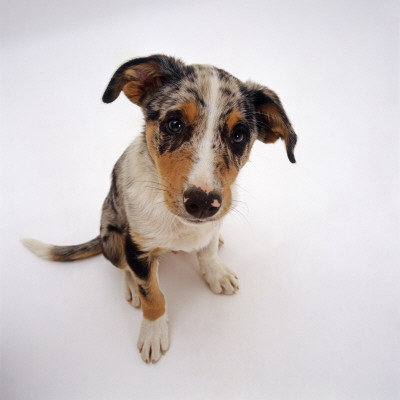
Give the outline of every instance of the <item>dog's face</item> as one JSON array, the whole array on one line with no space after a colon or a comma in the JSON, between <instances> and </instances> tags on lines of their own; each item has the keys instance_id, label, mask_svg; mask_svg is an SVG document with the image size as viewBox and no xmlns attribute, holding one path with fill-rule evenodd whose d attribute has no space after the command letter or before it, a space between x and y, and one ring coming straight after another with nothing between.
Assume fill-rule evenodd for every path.
<instances>
[{"instance_id":1,"label":"dog's face","mask_svg":"<svg viewBox=\"0 0 400 400\"><path fill-rule=\"evenodd\" d=\"M103 101L109 103L116 99L122 90L132 102L142 107L146 119L145 133L147 148L161 179L160 184L163 190L165 203L170 211L188 223L199 223L219 219L228 212L232 204L232 196L231 187L243 165L247 162L253 144L257 138L265 143L274 142L279 138L285 141L288 156L291 162L295 162L293 151L296 141L296 136L277 95L265 87L252 83L244 83L224 71L211 66L201 65L186 65L175 59L164 56L153 56L127 62L118 69L111 80L103 96Z\"/></svg>"}]
</instances>

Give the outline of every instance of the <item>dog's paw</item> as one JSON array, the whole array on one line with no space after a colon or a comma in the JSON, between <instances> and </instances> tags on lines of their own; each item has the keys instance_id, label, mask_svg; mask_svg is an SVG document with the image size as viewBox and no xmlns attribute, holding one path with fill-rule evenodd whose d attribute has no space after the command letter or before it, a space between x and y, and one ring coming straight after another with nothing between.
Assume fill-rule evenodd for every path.
<instances>
[{"instance_id":1,"label":"dog's paw","mask_svg":"<svg viewBox=\"0 0 400 400\"><path fill-rule=\"evenodd\" d=\"M141 303L141 301L139 295L135 292L137 291L132 291L131 289L127 287L125 291L125 297L126 301L130 303L133 307L138 308L140 307Z\"/></svg>"},{"instance_id":2,"label":"dog's paw","mask_svg":"<svg viewBox=\"0 0 400 400\"><path fill-rule=\"evenodd\" d=\"M147 363L152 362L153 364L157 362L166 351L168 350L169 346L168 321L166 312L163 315L154 321L143 319L141 326L139 337L137 345L141 354L141 358Z\"/></svg>"},{"instance_id":3,"label":"dog's paw","mask_svg":"<svg viewBox=\"0 0 400 400\"><path fill-rule=\"evenodd\" d=\"M217 294L223 294L230 295L235 293L239 288L238 283L238 279L234 272L232 271L220 261L214 261L208 264L206 268L202 268L201 272L205 280L209 286L212 291Z\"/></svg>"}]
</instances>

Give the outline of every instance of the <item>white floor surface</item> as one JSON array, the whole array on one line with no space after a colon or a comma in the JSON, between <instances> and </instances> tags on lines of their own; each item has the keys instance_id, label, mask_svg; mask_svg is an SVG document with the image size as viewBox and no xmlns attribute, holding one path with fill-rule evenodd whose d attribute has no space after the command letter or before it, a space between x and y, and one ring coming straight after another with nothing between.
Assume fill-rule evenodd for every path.
<instances>
[{"instance_id":1,"label":"white floor surface","mask_svg":"<svg viewBox=\"0 0 400 400\"><path fill-rule=\"evenodd\" d=\"M400 237L399 220L400 186L399 3L394 1L170 1L17 1L2 2L1 67L1 172L0 176L1 300L1 399L96 399L287 399L291 400L358 399L400 399ZM141 132L141 110L122 97L110 105L102 104L101 95L113 72L124 60L162 52L182 58L185 62L214 64L244 80L251 79L271 87L279 94L298 135L297 164L288 163L282 142L272 145L257 144L239 179L241 204L225 220L222 232L226 242L220 256L240 277L240 292L229 298L212 294L197 274L195 257L191 254L166 255L162 260L159 278L168 303L172 347L156 366L143 364L135 347L142 313L125 303L122 274L101 256L69 265L47 262L34 257L18 241L26 236L57 244L79 243L98 235L101 204L109 188L111 167L131 140Z\"/></svg>"}]
</instances>

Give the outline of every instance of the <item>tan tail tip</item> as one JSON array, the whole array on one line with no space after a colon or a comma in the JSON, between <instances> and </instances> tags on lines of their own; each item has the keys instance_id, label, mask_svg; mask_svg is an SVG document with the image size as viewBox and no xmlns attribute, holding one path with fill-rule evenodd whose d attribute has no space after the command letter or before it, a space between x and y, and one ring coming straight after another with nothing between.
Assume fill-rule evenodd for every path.
<instances>
[{"instance_id":1,"label":"tan tail tip","mask_svg":"<svg viewBox=\"0 0 400 400\"><path fill-rule=\"evenodd\" d=\"M23 245L28 248L31 252L40 257L47 260L51 260L51 251L53 246L39 241L34 239L28 238L24 238L20 240Z\"/></svg>"}]
</instances>

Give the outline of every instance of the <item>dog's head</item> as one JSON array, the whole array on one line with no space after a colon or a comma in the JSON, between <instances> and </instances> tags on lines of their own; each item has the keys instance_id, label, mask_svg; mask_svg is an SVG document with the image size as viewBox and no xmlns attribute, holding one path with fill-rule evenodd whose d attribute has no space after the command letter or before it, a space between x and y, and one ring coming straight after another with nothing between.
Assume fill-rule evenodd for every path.
<instances>
[{"instance_id":1,"label":"dog's head","mask_svg":"<svg viewBox=\"0 0 400 400\"><path fill-rule=\"evenodd\" d=\"M221 69L206 65L187 65L176 59L161 55L156 55L151 57L135 59L123 64L114 74L103 96L103 101L109 103L115 100L122 90L132 102L143 108L146 123L145 134L148 151L161 178L165 202L170 211L188 222L195 223L216 220L228 212L232 203L231 187L243 165L247 162L253 144L257 138L265 143L272 143L281 138L285 143L288 157L291 162L295 162L293 151L296 143L296 136L277 95L266 87L250 82L244 83Z\"/></svg>"}]
</instances>

